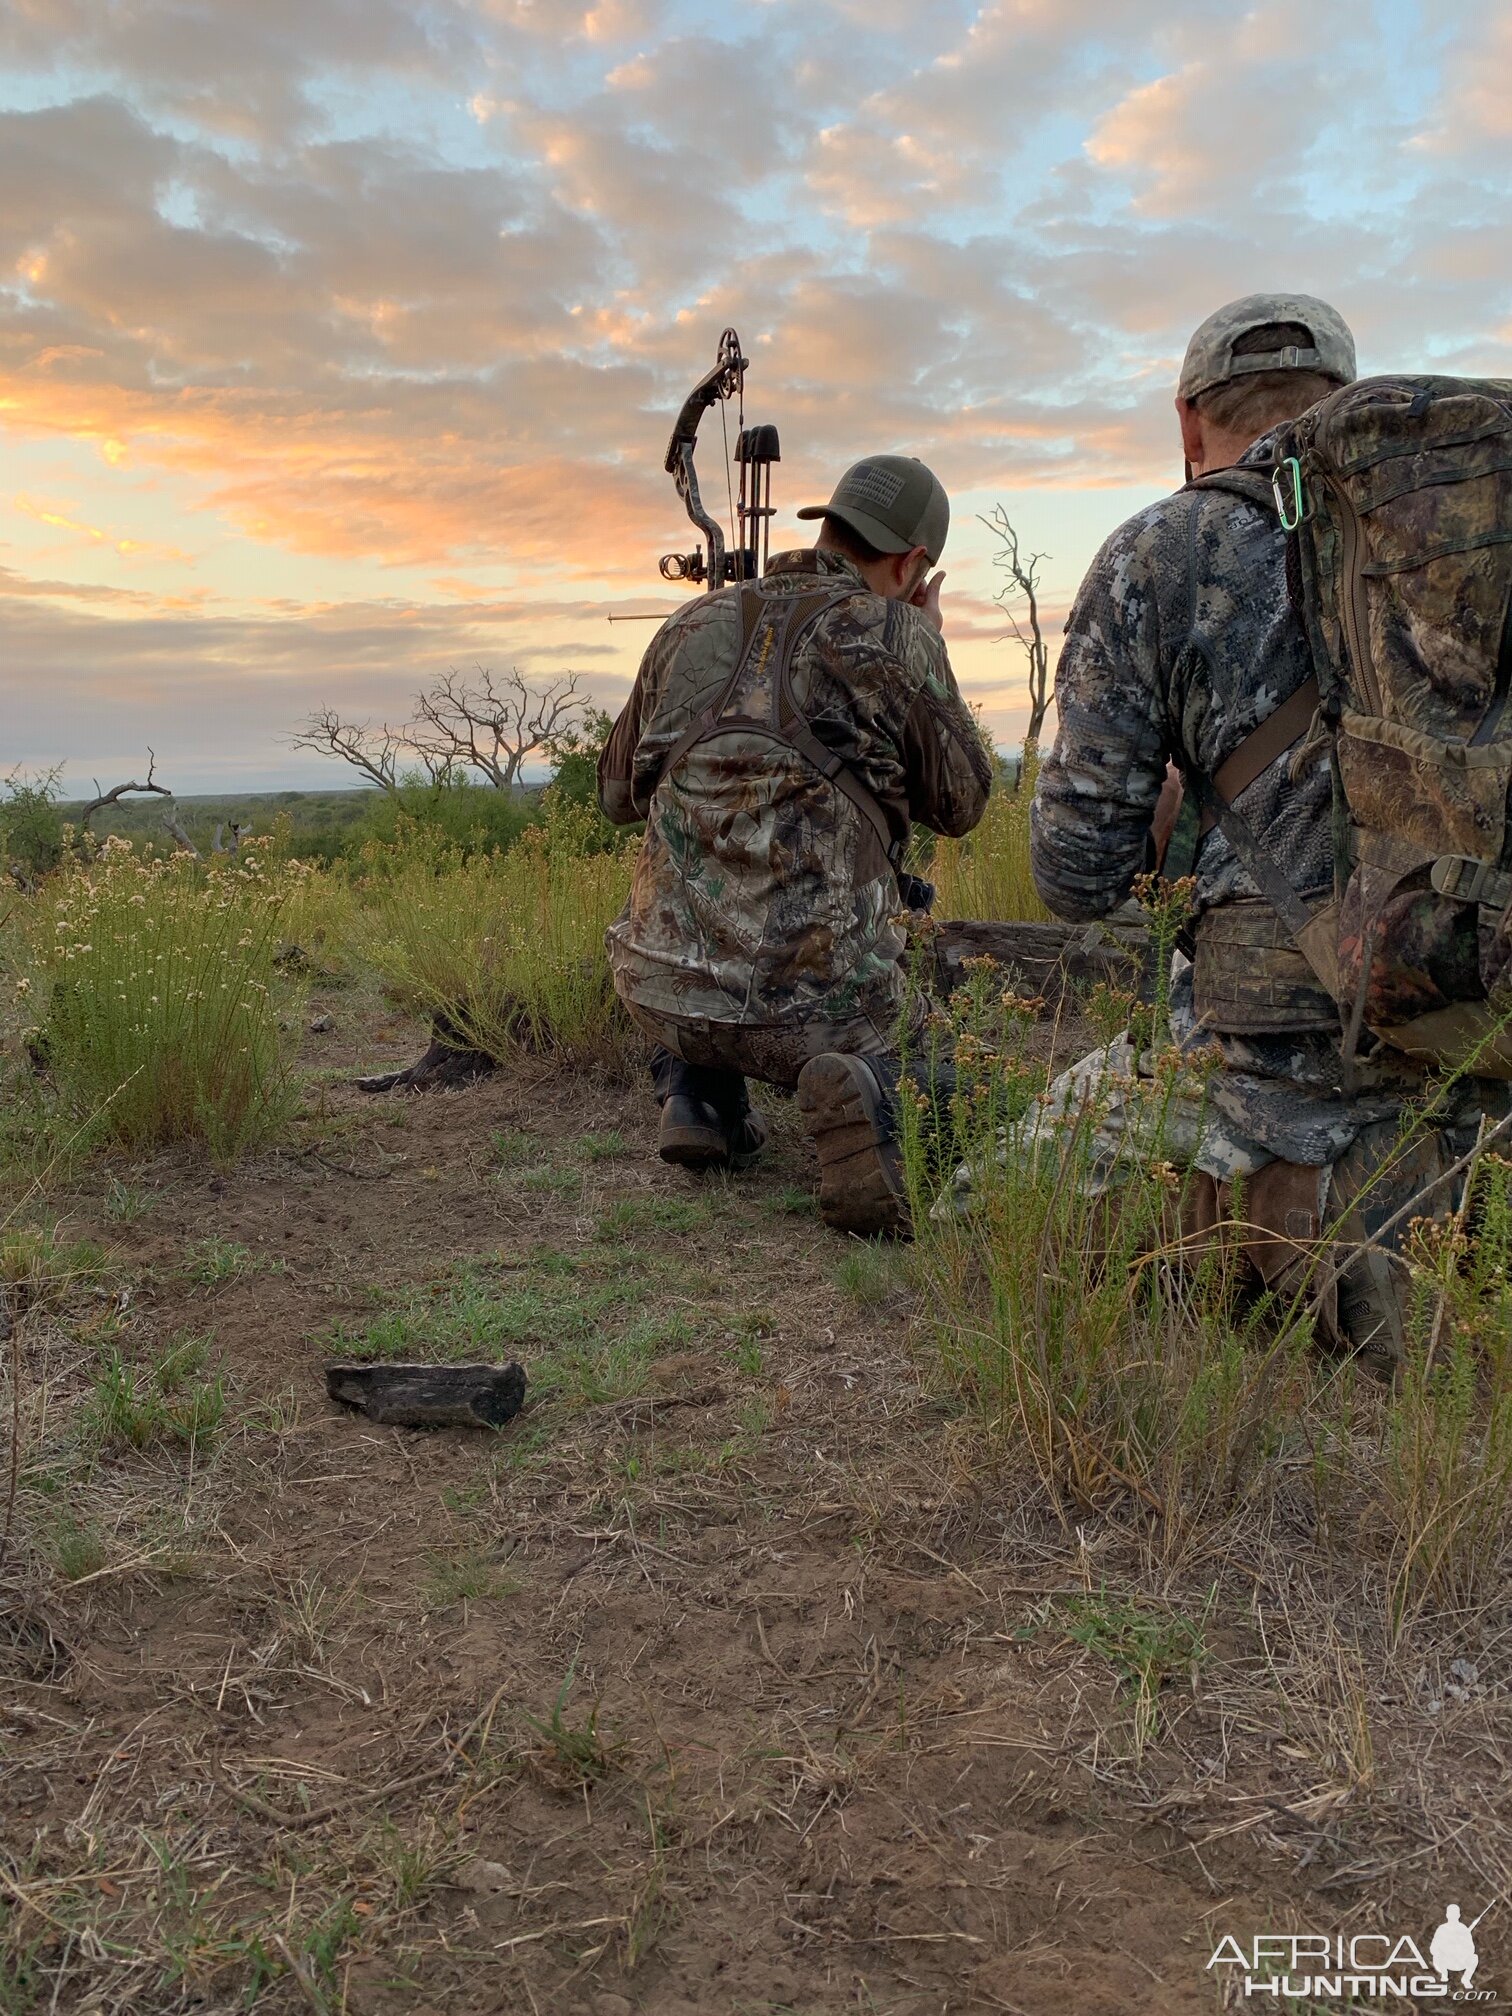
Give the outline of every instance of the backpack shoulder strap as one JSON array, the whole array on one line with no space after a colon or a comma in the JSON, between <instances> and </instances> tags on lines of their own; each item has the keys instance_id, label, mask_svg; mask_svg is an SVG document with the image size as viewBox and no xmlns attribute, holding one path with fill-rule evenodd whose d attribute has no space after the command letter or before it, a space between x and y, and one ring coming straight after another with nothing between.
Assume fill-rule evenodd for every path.
<instances>
[{"instance_id":1,"label":"backpack shoulder strap","mask_svg":"<svg viewBox=\"0 0 1512 2016\"><path fill-rule=\"evenodd\" d=\"M815 594L802 598L784 638L773 686L772 728L796 749L862 813L877 835L885 858L890 859L895 839L887 815L876 796L840 755L821 743L799 707L791 685L791 671L796 648L803 634L829 609L848 599L854 590L848 589L838 594Z\"/></svg>"},{"instance_id":2,"label":"backpack shoulder strap","mask_svg":"<svg viewBox=\"0 0 1512 2016\"><path fill-rule=\"evenodd\" d=\"M1211 778L1214 799L1227 808L1279 758L1295 746L1308 731L1316 715L1321 696L1317 676L1311 673L1292 695L1248 733ZM1198 833L1204 836L1218 821L1218 814L1211 803L1204 806Z\"/></svg>"},{"instance_id":3,"label":"backpack shoulder strap","mask_svg":"<svg viewBox=\"0 0 1512 2016\"><path fill-rule=\"evenodd\" d=\"M1334 994L1337 977L1313 930L1314 915L1232 800L1304 734L1316 714L1319 698L1318 680L1311 674L1291 697L1246 736L1212 778L1197 769L1184 768L1187 789L1200 807L1200 819L1186 823L1187 849L1194 856L1198 839L1215 825L1223 832L1233 851L1327 991ZM1259 471L1230 468L1191 480L1186 489L1217 489L1274 509L1268 481ZM1189 530L1188 583L1192 606L1189 641L1196 642L1197 545L1195 508Z\"/></svg>"},{"instance_id":4,"label":"backpack shoulder strap","mask_svg":"<svg viewBox=\"0 0 1512 2016\"><path fill-rule=\"evenodd\" d=\"M1270 476L1258 468L1233 466L1189 479L1185 487L1189 491L1207 490L1221 492L1241 498L1275 515L1276 507Z\"/></svg>"},{"instance_id":5,"label":"backpack shoulder strap","mask_svg":"<svg viewBox=\"0 0 1512 2016\"><path fill-rule=\"evenodd\" d=\"M734 669L712 701L700 712L669 751L657 777L658 786L693 747L721 725L761 726L791 746L858 808L877 835L885 857L890 859L894 836L885 811L877 799L839 754L825 747L811 729L792 692L790 674L796 648L820 617L855 594L855 588L810 592L796 598L764 596L753 583L741 589L741 634ZM772 687L772 710L767 722L757 723L744 716L726 715L729 703L749 657L765 604L782 599L789 603L781 619Z\"/></svg>"},{"instance_id":6,"label":"backpack shoulder strap","mask_svg":"<svg viewBox=\"0 0 1512 2016\"><path fill-rule=\"evenodd\" d=\"M662 762L656 781L658 786L694 745L703 739L716 726L726 709L748 658L760 619L764 599L755 584L742 585L740 593L740 633L732 671L713 699L692 721Z\"/></svg>"}]
</instances>

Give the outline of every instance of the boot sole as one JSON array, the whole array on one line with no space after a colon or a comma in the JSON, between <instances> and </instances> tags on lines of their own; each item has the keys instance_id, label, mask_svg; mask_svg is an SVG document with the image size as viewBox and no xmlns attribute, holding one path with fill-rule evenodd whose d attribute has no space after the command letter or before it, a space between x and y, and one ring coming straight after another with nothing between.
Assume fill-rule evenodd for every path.
<instances>
[{"instance_id":1,"label":"boot sole","mask_svg":"<svg viewBox=\"0 0 1512 2016\"><path fill-rule=\"evenodd\" d=\"M731 1167L732 1158L729 1141L722 1130L686 1127L665 1129L658 1138L658 1154L664 1162L686 1169L696 1171Z\"/></svg>"},{"instance_id":2,"label":"boot sole","mask_svg":"<svg viewBox=\"0 0 1512 2016\"><path fill-rule=\"evenodd\" d=\"M814 1142L820 1163L819 1216L830 1229L862 1236L909 1237L911 1224L897 1153L882 1138L880 1097L869 1070L859 1060L836 1054L811 1060L798 1079L797 1102L806 1128Z\"/></svg>"}]
</instances>

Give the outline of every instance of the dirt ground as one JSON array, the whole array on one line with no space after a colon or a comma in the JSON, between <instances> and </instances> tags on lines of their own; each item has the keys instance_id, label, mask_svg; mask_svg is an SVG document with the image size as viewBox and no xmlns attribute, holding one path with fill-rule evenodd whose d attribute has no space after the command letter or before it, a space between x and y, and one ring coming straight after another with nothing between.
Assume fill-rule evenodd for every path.
<instances>
[{"instance_id":1,"label":"dirt ground","mask_svg":"<svg viewBox=\"0 0 1512 2016\"><path fill-rule=\"evenodd\" d=\"M296 1143L220 1174L182 1156L94 1165L55 1206L60 1229L106 1248L104 1275L24 1326L23 1462L3 1695L4 2011L559 2012L564 2016L990 2011L1039 2016L1216 2010L1237 1994L1207 1962L1222 1934L1400 1928L1425 1943L1450 1895L1472 1916L1507 1886L1504 1648L1387 1669L1301 1553L1233 1554L1172 1582L1120 1528L1064 1525L982 1453L932 1371L904 1255L837 1241L813 1216L813 1170L791 1104L775 1106L775 1147L750 1176L692 1181L655 1160L648 1095L531 1067L455 1093L364 1099L350 1075L416 1054L417 1029L338 994L312 1002L335 1026L305 1039L313 1091ZM499 1434L384 1430L326 1400L322 1364L347 1353L522 1359L533 1382L525 1413ZM187 1336L225 1391L219 1428L189 1440L87 1438L103 1350L146 1367Z\"/></svg>"}]
</instances>

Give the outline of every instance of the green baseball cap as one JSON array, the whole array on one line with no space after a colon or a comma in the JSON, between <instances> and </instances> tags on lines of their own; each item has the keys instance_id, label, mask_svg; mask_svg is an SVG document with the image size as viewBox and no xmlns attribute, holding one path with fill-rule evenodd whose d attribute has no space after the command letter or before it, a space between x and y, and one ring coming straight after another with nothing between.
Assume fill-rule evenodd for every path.
<instances>
[{"instance_id":1,"label":"green baseball cap","mask_svg":"<svg viewBox=\"0 0 1512 2016\"><path fill-rule=\"evenodd\" d=\"M1292 369L1320 373L1346 385L1356 378L1356 357L1353 336L1337 310L1315 296L1265 293L1243 297L1217 310L1202 323L1189 342L1178 383L1178 396L1189 400L1245 374ZM1246 336L1269 325L1290 323L1305 327L1311 339L1310 345L1290 344L1273 351L1234 355L1234 345Z\"/></svg>"},{"instance_id":2,"label":"green baseball cap","mask_svg":"<svg viewBox=\"0 0 1512 2016\"><path fill-rule=\"evenodd\" d=\"M882 553L902 553L922 547L932 565L938 562L948 534L950 515L948 495L934 474L918 458L888 454L869 457L851 466L841 478L828 504L801 508L796 515L802 520L833 516Z\"/></svg>"}]
</instances>

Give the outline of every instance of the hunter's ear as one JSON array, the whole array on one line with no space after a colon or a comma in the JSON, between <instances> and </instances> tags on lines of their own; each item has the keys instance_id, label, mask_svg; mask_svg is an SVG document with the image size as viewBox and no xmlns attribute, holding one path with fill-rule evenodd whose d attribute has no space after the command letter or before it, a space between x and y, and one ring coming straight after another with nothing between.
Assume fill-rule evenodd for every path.
<instances>
[{"instance_id":1,"label":"hunter's ear","mask_svg":"<svg viewBox=\"0 0 1512 2016\"><path fill-rule=\"evenodd\" d=\"M1204 426L1201 414L1191 401L1178 395L1174 402L1179 421L1184 458L1192 466L1200 466L1205 460Z\"/></svg>"}]
</instances>

